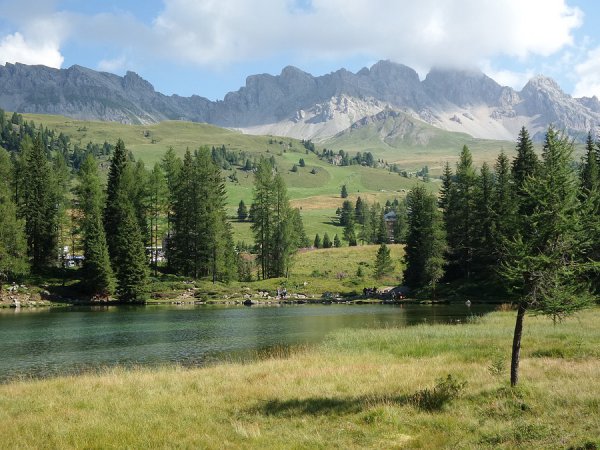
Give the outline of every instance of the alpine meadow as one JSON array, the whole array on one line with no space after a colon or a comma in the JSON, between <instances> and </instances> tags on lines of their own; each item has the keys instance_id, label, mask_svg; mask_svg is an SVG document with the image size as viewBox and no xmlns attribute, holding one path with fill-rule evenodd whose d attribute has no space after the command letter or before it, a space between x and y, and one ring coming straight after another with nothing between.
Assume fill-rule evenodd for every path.
<instances>
[{"instance_id":1,"label":"alpine meadow","mask_svg":"<svg viewBox=\"0 0 600 450\"><path fill-rule=\"evenodd\" d=\"M164 0L146 3L44 2L25 12L7 6L0 14L0 448L282 448L528 448L600 449L600 124L599 33L592 23L600 9L581 0L533 1L500 0L497 4L350 0L346 3Z\"/></svg>"}]
</instances>

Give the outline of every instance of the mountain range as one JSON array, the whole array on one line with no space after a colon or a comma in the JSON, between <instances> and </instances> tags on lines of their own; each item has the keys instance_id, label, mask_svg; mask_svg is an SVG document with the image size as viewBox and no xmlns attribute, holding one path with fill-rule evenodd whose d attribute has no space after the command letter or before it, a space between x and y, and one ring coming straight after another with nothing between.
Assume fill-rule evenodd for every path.
<instances>
[{"instance_id":1,"label":"mountain range","mask_svg":"<svg viewBox=\"0 0 600 450\"><path fill-rule=\"evenodd\" d=\"M520 92L499 84L481 72L469 70L433 69L421 81L416 71L407 66L388 61L379 61L371 67L353 73L344 69L316 77L291 66L285 67L279 75L262 74L249 76L244 87L229 93L222 100L214 101L195 95L188 97L161 94L148 82L132 71L123 77L75 65L66 69L8 63L0 68L0 107L6 110L27 113L59 114L79 119L113 121L124 123L153 123L165 120L182 120L207 123L253 134L270 134L323 141L358 127L395 117L414 123L422 122L447 131L466 133L476 138L514 140L521 126L526 126L534 138L540 139L550 123L580 140L600 123L600 101L595 97L574 98L564 92L554 80L543 76L533 77Z\"/></svg>"}]
</instances>

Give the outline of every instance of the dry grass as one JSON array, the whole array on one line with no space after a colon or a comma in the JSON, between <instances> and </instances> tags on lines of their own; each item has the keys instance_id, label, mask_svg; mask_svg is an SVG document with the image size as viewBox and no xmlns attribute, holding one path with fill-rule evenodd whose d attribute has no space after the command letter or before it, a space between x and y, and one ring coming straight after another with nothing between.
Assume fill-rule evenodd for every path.
<instances>
[{"instance_id":1,"label":"dry grass","mask_svg":"<svg viewBox=\"0 0 600 450\"><path fill-rule=\"evenodd\" d=\"M0 448L155 448L160 447L209 448L562 448L599 445L600 383L600 311L596 309L555 327L545 318L527 317L523 347L522 382L518 389L508 388L506 372L495 376L488 367L491 360L499 355L507 360L514 313L496 313L477 322L459 326L445 325L335 333L320 347L277 355L249 363L230 363L199 369L166 368L159 370L111 370L97 374L0 385ZM464 394L438 412L420 410L408 400L417 390L435 385L435 380L450 373L467 382ZM563 357L535 357L540 351L558 346L563 349Z\"/></svg>"}]
</instances>

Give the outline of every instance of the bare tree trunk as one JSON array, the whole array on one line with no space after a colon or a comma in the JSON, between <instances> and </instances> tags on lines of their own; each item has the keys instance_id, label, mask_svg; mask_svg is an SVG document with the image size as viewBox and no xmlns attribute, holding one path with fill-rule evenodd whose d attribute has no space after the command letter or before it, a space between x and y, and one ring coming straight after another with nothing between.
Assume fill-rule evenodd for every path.
<instances>
[{"instance_id":1,"label":"bare tree trunk","mask_svg":"<svg viewBox=\"0 0 600 450\"><path fill-rule=\"evenodd\" d=\"M525 316L526 308L525 304L522 301L519 305L515 326L512 349L510 382L512 387L516 386L518 382L519 374L519 370L520 354L522 333L524 316Z\"/></svg>"}]
</instances>

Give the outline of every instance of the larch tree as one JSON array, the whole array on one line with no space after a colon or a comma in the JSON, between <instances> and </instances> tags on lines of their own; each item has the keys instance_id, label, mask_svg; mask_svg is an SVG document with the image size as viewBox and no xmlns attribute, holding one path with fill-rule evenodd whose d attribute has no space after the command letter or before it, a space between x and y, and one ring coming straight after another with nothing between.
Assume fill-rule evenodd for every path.
<instances>
[{"instance_id":1,"label":"larch tree","mask_svg":"<svg viewBox=\"0 0 600 450\"><path fill-rule=\"evenodd\" d=\"M521 195L529 207L527 213L519 217L522 224L516 231L515 237L507 243L505 262L500 273L518 296L518 308L514 331L511 361L511 386L518 384L521 343L524 319L528 310L551 316L554 321L560 320L589 303L588 284L580 277L588 263L583 253L585 240L581 217L581 208L578 199L578 181L573 169L571 158L573 146L566 138L550 128L546 135L541 164L534 174L525 178L521 186Z\"/></svg>"}]
</instances>

